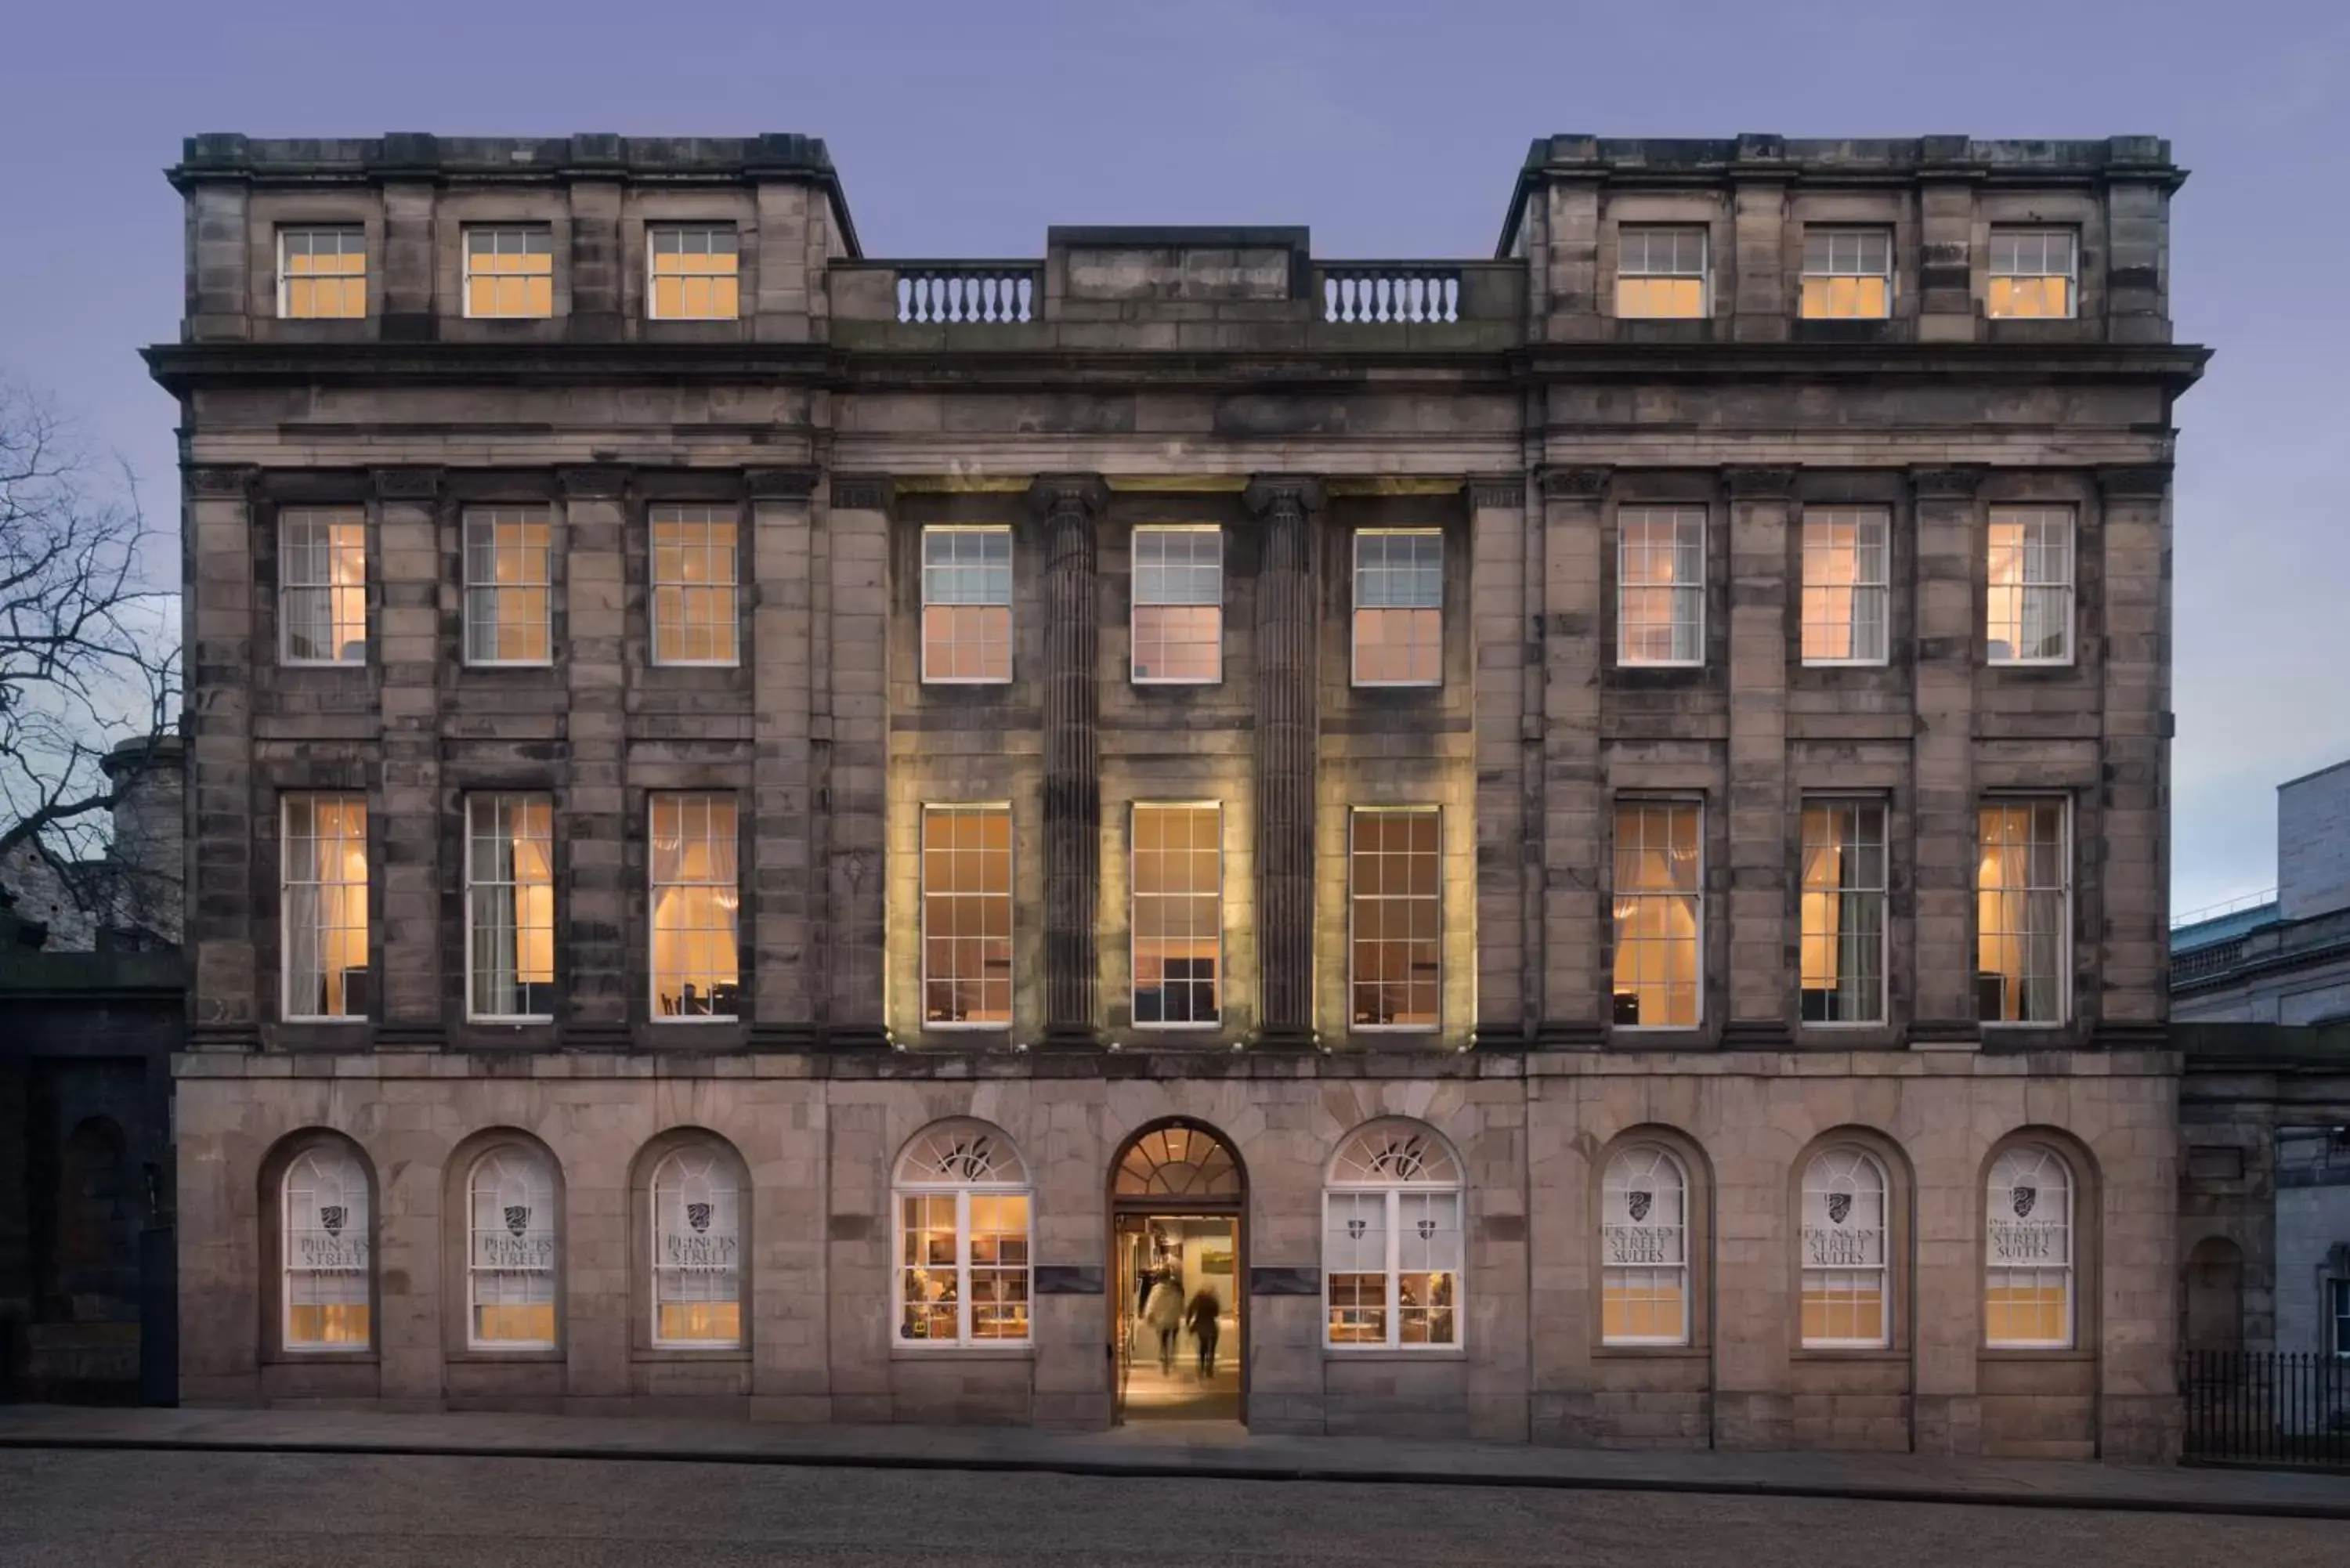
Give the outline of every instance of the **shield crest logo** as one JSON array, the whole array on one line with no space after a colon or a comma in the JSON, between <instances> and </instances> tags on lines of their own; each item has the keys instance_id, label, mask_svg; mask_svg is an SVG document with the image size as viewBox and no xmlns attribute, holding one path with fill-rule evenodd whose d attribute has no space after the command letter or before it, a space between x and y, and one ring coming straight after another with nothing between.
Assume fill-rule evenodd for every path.
<instances>
[{"instance_id":1,"label":"shield crest logo","mask_svg":"<svg viewBox=\"0 0 2350 1568\"><path fill-rule=\"evenodd\" d=\"M330 1237L338 1237L347 1221L347 1208L342 1205L324 1205L318 1210L320 1224Z\"/></svg>"},{"instance_id":2,"label":"shield crest logo","mask_svg":"<svg viewBox=\"0 0 2350 1568\"><path fill-rule=\"evenodd\" d=\"M1424 1241L1433 1237L1437 1230L1437 1223L1432 1218L1421 1218L1417 1222L1417 1230L1419 1236Z\"/></svg>"},{"instance_id":3,"label":"shield crest logo","mask_svg":"<svg viewBox=\"0 0 2350 1568\"><path fill-rule=\"evenodd\" d=\"M712 1216L712 1203L704 1202L689 1202L686 1206L686 1214L691 1229L698 1233L707 1232Z\"/></svg>"},{"instance_id":4,"label":"shield crest logo","mask_svg":"<svg viewBox=\"0 0 2350 1568\"><path fill-rule=\"evenodd\" d=\"M1360 1218L1347 1220L1346 1223L1347 1231L1351 1240L1360 1240L1367 1231L1367 1221Z\"/></svg>"},{"instance_id":5,"label":"shield crest logo","mask_svg":"<svg viewBox=\"0 0 2350 1568\"><path fill-rule=\"evenodd\" d=\"M2012 1189L2011 1199L2013 1211L2019 1219L2028 1218L2036 1204L2036 1189L2030 1186L2017 1186Z\"/></svg>"},{"instance_id":6,"label":"shield crest logo","mask_svg":"<svg viewBox=\"0 0 2350 1568\"><path fill-rule=\"evenodd\" d=\"M504 1207L504 1217L507 1228L512 1235L518 1239L524 1235L529 1220L531 1210L528 1205L509 1205Z\"/></svg>"},{"instance_id":7,"label":"shield crest logo","mask_svg":"<svg viewBox=\"0 0 2350 1568\"><path fill-rule=\"evenodd\" d=\"M1627 1193L1627 1209L1631 1219L1636 1222L1645 1221L1651 1210L1653 1199L1651 1192L1641 1190L1633 1190Z\"/></svg>"},{"instance_id":8,"label":"shield crest logo","mask_svg":"<svg viewBox=\"0 0 2350 1568\"><path fill-rule=\"evenodd\" d=\"M1842 1225L1848 1217L1852 1204L1852 1195L1844 1191L1827 1194L1825 1205L1827 1213L1833 1224Z\"/></svg>"}]
</instances>

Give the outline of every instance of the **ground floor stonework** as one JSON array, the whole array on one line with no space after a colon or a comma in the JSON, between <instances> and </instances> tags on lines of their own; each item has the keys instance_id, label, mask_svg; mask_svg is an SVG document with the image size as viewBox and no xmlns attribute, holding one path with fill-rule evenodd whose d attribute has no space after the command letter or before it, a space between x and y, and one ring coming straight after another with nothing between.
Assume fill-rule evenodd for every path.
<instances>
[{"instance_id":1,"label":"ground floor stonework","mask_svg":"<svg viewBox=\"0 0 2350 1568\"><path fill-rule=\"evenodd\" d=\"M1169 1417L1243 1419L1253 1431L1468 1437L1579 1446L1856 1449L2154 1460L2175 1453L2177 1061L2165 1053L1803 1052L1141 1054L1036 1051L979 1057L878 1051L835 1054L186 1054L177 1061L182 1398L193 1405L353 1403L387 1408L727 1413L786 1421L1010 1423L1078 1429Z\"/></svg>"}]
</instances>

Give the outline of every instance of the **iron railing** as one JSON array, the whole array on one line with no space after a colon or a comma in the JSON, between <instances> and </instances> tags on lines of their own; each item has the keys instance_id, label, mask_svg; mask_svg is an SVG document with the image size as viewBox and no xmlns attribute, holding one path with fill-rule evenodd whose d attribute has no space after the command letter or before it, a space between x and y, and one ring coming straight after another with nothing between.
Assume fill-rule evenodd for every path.
<instances>
[{"instance_id":1,"label":"iron railing","mask_svg":"<svg viewBox=\"0 0 2350 1568\"><path fill-rule=\"evenodd\" d=\"M2184 1355L2180 1384L2185 1413L2182 1459L2190 1462L2350 1468L2350 1358L2312 1354L2195 1351Z\"/></svg>"}]
</instances>

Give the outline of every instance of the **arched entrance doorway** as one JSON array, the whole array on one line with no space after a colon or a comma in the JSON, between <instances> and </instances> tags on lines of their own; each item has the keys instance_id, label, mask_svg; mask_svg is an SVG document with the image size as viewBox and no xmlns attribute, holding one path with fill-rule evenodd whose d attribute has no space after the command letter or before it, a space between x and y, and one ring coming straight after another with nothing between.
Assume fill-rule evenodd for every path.
<instances>
[{"instance_id":1,"label":"arched entrance doorway","mask_svg":"<svg viewBox=\"0 0 2350 1568\"><path fill-rule=\"evenodd\" d=\"M1112 1251L1108 1311L1116 1420L1241 1420L1246 1404L1246 1174L1226 1138L1204 1124L1177 1117L1143 1127L1126 1142L1110 1169Z\"/></svg>"}]
</instances>

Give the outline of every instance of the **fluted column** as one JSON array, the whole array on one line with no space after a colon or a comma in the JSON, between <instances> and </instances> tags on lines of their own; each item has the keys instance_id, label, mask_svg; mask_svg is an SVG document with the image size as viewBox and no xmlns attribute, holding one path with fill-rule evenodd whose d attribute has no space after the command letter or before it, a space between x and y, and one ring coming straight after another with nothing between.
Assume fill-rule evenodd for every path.
<instances>
[{"instance_id":1,"label":"fluted column","mask_svg":"<svg viewBox=\"0 0 2350 1568\"><path fill-rule=\"evenodd\" d=\"M1255 619L1258 911L1262 997L1260 1040L1270 1045L1310 1044L1313 1034L1314 911L1318 730L1313 519L1324 502L1320 484L1307 478L1268 476L1252 482L1244 500L1262 523Z\"/></svg>"},{"instance_id":2,"label":"fluted column","mask_svg":"<svg viewBox=\"0 0 2350 1568\"><path fill-rule=\"evenodd\" d=\"M1107 497L1097 475L1040 476L1029 493L1044 526L1045 618L1043 680L1044 821L1045 878L1045 1038L1050 1043L1084 1044L1095 1039L1097 994L1096 931L1099 889L1100 803L1097 673L1098 630L1095 530Z\"/></svg>"}]
</instances>

